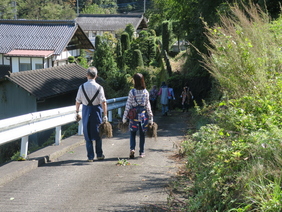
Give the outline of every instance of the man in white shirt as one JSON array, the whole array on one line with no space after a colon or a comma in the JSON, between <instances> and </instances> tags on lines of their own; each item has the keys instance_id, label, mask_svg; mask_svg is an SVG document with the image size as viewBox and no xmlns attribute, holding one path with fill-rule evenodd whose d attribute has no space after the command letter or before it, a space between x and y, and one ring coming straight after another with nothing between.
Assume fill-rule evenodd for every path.
<instances>
[{"instance_id":1,"label":"man in white shirt","mask_svg":"<svg viewBox=\"0 0 282 212\"><path fill-rule=\"evenodd\" d=\"M103 155L102 144L102 140L99 134L99 126L103 121L107 121L107 105L103 87L98 84L95 80L97 77L98 70L94 67L90 67L87 71L87 79L89 80L79 87L78 92L76 98L76 113L79 113L79 108L82 103L82 117L83 129L84 137L86 141L86 146L88 161L93 162L95 156L93 146L93 141L96 140L95 147L95 151L98 160L102 160L106 157ZM104 116L102 121L102 108L103 109Z\"/></svg>"}]
</instances>

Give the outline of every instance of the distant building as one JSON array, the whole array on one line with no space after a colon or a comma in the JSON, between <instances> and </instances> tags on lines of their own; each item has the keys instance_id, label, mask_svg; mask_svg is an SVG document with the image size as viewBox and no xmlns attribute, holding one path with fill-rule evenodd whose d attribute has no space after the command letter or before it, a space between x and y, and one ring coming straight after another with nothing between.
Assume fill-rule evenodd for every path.
<instances>
[{"instance_id":1,"label":"distant building","mask_svg":"<svg viewBox=\"0 0 282 212\"><path fill-rule=\"evenodd\" d=\"M135 30L135 36L136 36L138 32L142 30L147 28L147 19L142 15L144 14L80 14L76 19L76 21L88 37L90 41L91 41L93 45L95 42L95 37L98 35L102 35L106 32L108 32L114 35L120 30L124 30L128 24L132 24Z\"/></svg>"},{"instance_id":2,"label":"distant building","mask_svg":"<svg viewBox=\"0 0 282 212\"><path fill-rule=\"evenodd\" d=\"M72 56L76 57L80 55L80 49L94 49L94 47L80 27L74 20L70 21L52 20L0 20L0 77L4 69L7 70L7 66L10 66L9 71L13 73L22 71L40 69L68 64L68 57Z\"/></svg>"},{"instance_id":3,"label":"distant building","mask_svg":"<svg viewBox=\"0 0 282 212\"><path fill-rule=\"evenodd\" d=\"M62 107L73 105L74 107L74 116L75 114L75 107L74 105L78 87L82 84L87 81L86 74L86 69L76 64L75 63L59 66L43 69L17 72L6 75L5 80L1 81L0 86L0 99L1 97L0 106L0 119L2 119L17 116L34 112ZM29 141L37 145L41 145L48 139L52 132L52 128L51 130L37 133L29 137Z\"/></svg>"},{"instance_id":4,"label":"distant building","mask_svg":"<svg viewBox=\"0 0 282 212\"><path fill-rule=\"evenodd\" d=\"M6 75L5 79L0 84L0 99L1 97L0 106L0 119L16 116L33 112L67 106L74 105L76 95L79 85L80 85L87 81L86 76L86 69L76 64L75 63L59 66L43 69L34 70L11 73L10 75Z\"/></svg>"},{"instance_id":5,"label":"distant building","mask_svg":"<svg viewBox=\"0 0 282 212\"><path fill-rule=\"evenodd\" d=\"M37 111L55 108L74 104L75 98L74 97L79 85L86 81L86 70L78 65L74 64L68 64L68 57L73 56L75 57L80 56L81 49L94 49L93 45L79 26L74 20L70 21L52 20L0 20L0 109L0 119L16 116Z\"/></svg>"}]
</instances>

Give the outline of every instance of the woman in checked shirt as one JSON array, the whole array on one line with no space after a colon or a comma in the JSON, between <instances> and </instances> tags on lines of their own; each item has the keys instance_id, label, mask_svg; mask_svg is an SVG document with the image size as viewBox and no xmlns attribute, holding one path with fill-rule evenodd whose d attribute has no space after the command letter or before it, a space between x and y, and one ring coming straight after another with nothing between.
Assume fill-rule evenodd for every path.
<instances>
[{"instance_id":1,"label":"woman in checked shirt","mask_svg":"<svg viewBox=\"0 0 282 212\"><path fill-rule=\"evenodd\" d=\"M127 123L127 119L128 111L133 107L137 109L138 113L137 117L129 120L130 136L130 158L134 158L136 142L136 136L138 130L139 132L140 139L139 146L139 154L141 158L145 156L144 148L145 144L145 133L147 129L149 123L153 123L153 115L149 99L149 93L146 88L145 84L144 77L141 73L137 73L133 76L134 84L134 89L130 90L124 112L123 117L123 123Z\"/></svg>"}]
</instances>

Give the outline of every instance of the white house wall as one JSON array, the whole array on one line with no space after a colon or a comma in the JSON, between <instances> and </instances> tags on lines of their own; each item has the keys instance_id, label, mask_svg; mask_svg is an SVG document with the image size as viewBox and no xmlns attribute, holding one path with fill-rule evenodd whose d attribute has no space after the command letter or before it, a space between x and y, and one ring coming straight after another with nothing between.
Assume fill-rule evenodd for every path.
<instances>
[{"instance_id":1,"label":"white house wall","mask_svg":"<svg viewBox=\"0 0 282 212\"><path fill-rule=\"evenodd\" d=\"M17 57L11 57L12 61L12 72L14 73L19 72L19 58Z\"/></svg>"},{"instance_id":2,"label":"white house wall","mask_svg":"<svg viewBox=\"0 0 282 212\"><path fill-rule=\"evenodd\" d=\"M73 56L76 57L80 55L80 49L73 49L75 50L65 51L61 53L63 54L53 57L45 58L31 57L33 58L25 57L6 57L2 55L4 54L0 54L0 65L12 65L12 73L19 72L20 68L20 63L31 63L31 69L33 70L37 69L36 66L37 64L43 66L39 69L44 68L48 68L53 66L53 61L57 61L54 64L54 66L58 66L67 64L68 58L69 56ZM11 61L11 63L10 64L10 59ZM6 58L11 58L9 59Z\"/></svg>"},{"instance_id":3,"label":"white house wall","mask_svg":"<svg viewBox=\"0 0 282 212\"><path fill-rule=\"evenodd\" d=\"M44 66L44 68L48 68L48 59L45 59L43 64ZM50 62L50 64L51 64L51 63Z\"/></svg>"},{"instance_id":4,"label":"white house wall","mask_svg":"<svg viewBox=\"0 0 282 212\"><path fill-rule=\"evenodd\" d=\"M44 68L44 62L43 58L39 58L35 57L37 58L20 57L11 57L12 63L12 72L14 73L19 72L20 68L20 63L28 63L30 64L31 62L31 69L34 70L36 69L36 64L41 65L41 68Z\"/></svg>"},{"instance_id":5,"label":"white house wall","mask_svg":"<svg viewBox=\"0 0 282 212\"><path fill-rule=\"evenodd\" d=\"M68 60L68 57L71 56L75 56L75 57L80 55L80 50L78 49L73 49L75 50L64 51L59 55L55 56L54 59L55 60Z\"/></svg>"}]
</instances>

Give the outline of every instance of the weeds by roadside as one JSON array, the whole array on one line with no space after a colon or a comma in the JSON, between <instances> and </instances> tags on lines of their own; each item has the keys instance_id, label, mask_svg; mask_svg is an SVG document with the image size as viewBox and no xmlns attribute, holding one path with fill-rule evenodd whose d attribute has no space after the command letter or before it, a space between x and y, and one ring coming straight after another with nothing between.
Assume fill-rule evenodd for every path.
<instances>
[{"instance_id":1,"label":"weeds by roadside","mask_svg":"<svg viewBox=\"0 0 282 212\"><path fill-rule=\"evenodd\" d=\"M282 207L282 147L281 143L282 135L281 101L282 97L281 52L281 18L274 22L270 22L265 13L254 5L240 7L234 4L230 9L232 17L222 16L222 24L213 28L207 28L207 33L212 45L209 55L203 55L205 66L220 84L224 97L220 101L208 105L204 104L202 108L196 107L198 114L204 119L192 118L195 122L197 132L189 132L180 149L183 159L186 163L184 167L184 174L179 176L171 187L170 203L174 210L189 212L197 212L201 211L210 212L218 211L247 212L251 211L270 212L280 211Z\"/></svg>"}]
</instances>

